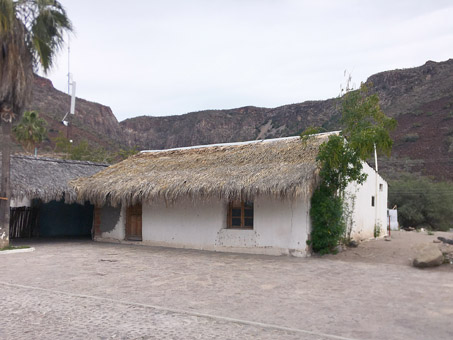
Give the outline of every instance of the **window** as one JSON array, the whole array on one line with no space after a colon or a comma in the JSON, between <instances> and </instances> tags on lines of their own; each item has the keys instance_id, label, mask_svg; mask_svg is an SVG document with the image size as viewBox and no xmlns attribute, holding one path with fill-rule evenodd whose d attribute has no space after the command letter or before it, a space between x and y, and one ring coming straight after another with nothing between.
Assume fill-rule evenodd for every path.
<instances>
[{"instance_id":1,"label":"window","mask_svg":"<svg viewBox=\"0 0 453 340\"><path fill-rule=\"evenodd\" d=\"M382 191L383 191L383 184L379 184L379 190Z\"/></svg>"},{"instance_id":2,"label":"window","mask_svg":"<svg viewBox=\"0 0 453 340\"><path fill-rule=\"evenodd\" d=\"M228 214L227 227L235 229L253 229L254 212L253 209L253 202L244 202L236 201L234 202L230 202L228 206Z\"/></svg>"},{"instance_id":3,"label":"window","mask_svg":"<svg viewBox=\"0 0 453 340\"><path fill-rule=\"evenodd\" d=\"M371 206L374 207L375 205L375 198L373 195L371 198Z\"/></svg>"}]
</instances>

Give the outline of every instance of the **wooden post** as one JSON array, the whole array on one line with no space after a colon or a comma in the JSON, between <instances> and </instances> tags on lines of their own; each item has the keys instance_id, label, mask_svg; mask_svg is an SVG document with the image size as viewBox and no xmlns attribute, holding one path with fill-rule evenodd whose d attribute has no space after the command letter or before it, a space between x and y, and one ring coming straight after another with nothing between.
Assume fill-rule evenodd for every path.
<instances>
[{"instance_id":1,"label":"wooden post","mask_svg":"<svg viewBox=\"0 0 453 340\"><path fill-rule=\"evenodd\" d=\"M11 195L10 188L10 172L11 150L10 140L11 132L11 122L7 122L3 120L1 123L2 127L2 158L0 196L7 199L0 200L0 249L9 245L10 210L10 199Z\"/></svg>"},{"instance_id":2,"label":"wooden post","mask_svg":"<svg viewBox=\"0 0 453 340\"><path fill-rule=\"evenodd\" d=\"M389 236L391 236L391 218L389 212L388 214L389 214L388 219L389 229L388 227Z\"/></svg>"}]
</instances>

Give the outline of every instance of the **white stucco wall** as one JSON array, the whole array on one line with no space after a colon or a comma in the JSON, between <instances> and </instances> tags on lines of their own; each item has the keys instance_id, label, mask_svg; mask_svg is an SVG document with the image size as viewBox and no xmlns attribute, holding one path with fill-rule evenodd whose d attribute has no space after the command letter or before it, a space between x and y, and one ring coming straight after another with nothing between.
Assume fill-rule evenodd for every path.
<instances>
[{"instance_id":1,"label":"white stucco wall","mask_svg":"<svg viewBox=\"0 0 453 340\"><path fill-rule=\"evenodd\" d=\"M388 187L387 182L378 174L368 164L364 163L363 170L368 176L365 182L361 186L354 183L350 184L346 190L346 198L349 198L349 205L352 206L351 197L355 196L355 200L353 216L354 226L351 235L354 239L359 240L369 239L374 237L374 228L377 223L381 228L380 236L387 235L387 229L386 231ZM372 206L372 196L375 196L375 207Z\"/></svg>"},{"instance_id":2,"label":"white stucco wall","mask_svg":"<svg viewBox=\"0 0 453 340\"><path fill-rule=\"evenodd\" d=\"M291 254L297 256L306 256L306 241L308 236L309 224L308 205L301 200L293 202L289 200L280 200L267 197L258 197L254 202L254 230L226 229L227 211L227 203L220 200L214 200L201 202L181 201L168 206L163 203L143 204L142 227L142 233L143 243L153 245L210 250L240 252L277 255L284 254ZM116 228L110 233L110 237L117 232ZM124 225L120 228L124 230Z\"/></svg>"}]
</instances>

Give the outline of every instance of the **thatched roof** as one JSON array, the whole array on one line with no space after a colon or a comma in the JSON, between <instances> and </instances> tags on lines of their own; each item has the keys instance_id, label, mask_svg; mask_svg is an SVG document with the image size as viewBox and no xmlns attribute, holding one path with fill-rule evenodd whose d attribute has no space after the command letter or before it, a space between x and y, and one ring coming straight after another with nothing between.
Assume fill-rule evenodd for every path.
<instances>
[{"instance_id":1,"label":"thatched roof","mask_svg":"<svg viewBox=\"0 0 453 340\"><path fill-rule=\"evenodd\" d=\"M11 193L13 199L21 199L25 198L32 199L40 199L46 202L53 200L58 200L64 197L66 202L69 203L76 201L76 195L74 189L68 185L69 181L82 177L90 176L107 167L107 165L83 161L78 161L54 159L19 155L11 155Z\"/></svg>"},{"instance_id":2,"label":"thatched roof","mask_svg":"<svg viewBox=\"0 0 453 340\"><path fill-rule=\"evenodd\" d=\"M79 201L88 200L97 205L110 204L114 206L121 204L131 205L139 202L161 200L172 202L181 198L200 199L219 198L225 200L247 200L259 195L270 195L281 198L287 198L310 195L317 181L318 173L316 158L320 144L328 138L328 134L319 134L302 143L300 137L293 137L270 140L204 146L142 152L110 167L88 178L82 178L72 182L78 193Z\"/></svg>"}]
</instances>

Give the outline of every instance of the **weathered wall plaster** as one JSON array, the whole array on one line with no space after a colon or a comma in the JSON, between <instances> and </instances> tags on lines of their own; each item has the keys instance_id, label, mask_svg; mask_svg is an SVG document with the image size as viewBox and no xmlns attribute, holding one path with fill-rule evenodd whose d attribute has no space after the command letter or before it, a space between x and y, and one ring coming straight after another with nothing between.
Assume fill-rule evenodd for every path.
<instances>
[{"instance_id":1,"label":"weathered wall plaster","mask_svg":"<svg viewBox=\"0 0 453 340\"><path fill-rule=\"evenodd\" d=\"M254 230L226 229L227 209L227 203L220 200L214 200L202 202L182 201L168 206L162 202L143 206L143 241L148 244L188 248L224 251L234 251L270 254L286 254L305 255L309 223L308 210L307 204L301 201L280 200L268 197L257 197L254 202Z\"/></svg>"},{"instance_id":2,"label":"weathered wall plaster","mask_svg":"<svg viewBox=\"0 0 453 340\"><path fill-rule=\"evenodd\" d=\"M101 237L103 238L110 239L123 240L125 237L125 225L126 211L125 207L118 208L114 208L110 206L106 206L101 208L101 225L100 223Z\"/></svg>"}]
</instances>

